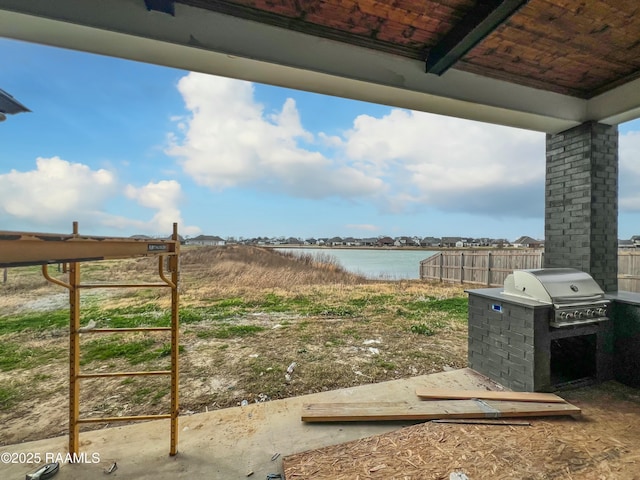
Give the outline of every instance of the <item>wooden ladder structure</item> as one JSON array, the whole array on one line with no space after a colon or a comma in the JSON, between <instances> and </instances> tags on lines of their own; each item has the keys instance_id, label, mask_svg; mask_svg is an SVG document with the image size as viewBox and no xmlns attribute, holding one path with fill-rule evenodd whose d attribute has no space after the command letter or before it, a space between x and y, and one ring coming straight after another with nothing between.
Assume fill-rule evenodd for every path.
<instances>
[{"instance_id":1,"label":"wooden ladder structure","mask_svg":"<svg viewBox=\"0 0 640 480\"><path fill-rule=\"evenodd\" d=\"M170 239L149 239L83 236L78 233L78 223L74 222L72 235L0 231L0 268L33 265L41 265L43 275L49 281L69 290L70 327L69 332L69 453L78 454L80 425L90 423L108 423L123 421L170 419L170 455L176 455L178 442L178 416L179 410L178 395L179 373L178 369L179 305L179 240L177 224L173 224L173 233ZM80 319L80 292L84 289L111 288L168 288L171 292L171 327L108 328L82 329ZM83 374L80 370L80 333L89 334L169 331L171 336L170 370L116 372ZM129 377L133 376L170 376L171 382L170 412L166 414L88 418L80 418L80 380L107 377ZM158 256L158 272L161 282L129 284L81 284L80 269L81 262L128 258L142 256ZM47 265L64 263L68 276L68 283L50 276ZM168 265L169 278L165 273L165 261Z\"/></svg>"}]
</instances>

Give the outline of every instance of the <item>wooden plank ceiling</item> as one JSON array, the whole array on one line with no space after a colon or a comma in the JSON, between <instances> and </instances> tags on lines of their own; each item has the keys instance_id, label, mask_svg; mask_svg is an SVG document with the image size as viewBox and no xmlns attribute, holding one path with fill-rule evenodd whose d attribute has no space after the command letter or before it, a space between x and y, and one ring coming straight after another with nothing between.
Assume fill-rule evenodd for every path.
<instances>
[{"instance_id":1,"label":"wooden plank ceiling","mask_svg":"<svg viewBox=\"0 0 640 480\"><path fill-rule=\"evenodd\" d=\"M604 92L640 76L640 3L636 0L530 0L463 56L452 68L539 89L587 99ZM425 60L431 51L453 29L474 12L479 2L472 0L176 0L176 2L365 47L414 59Z\"/></svg>"}]
</instances>

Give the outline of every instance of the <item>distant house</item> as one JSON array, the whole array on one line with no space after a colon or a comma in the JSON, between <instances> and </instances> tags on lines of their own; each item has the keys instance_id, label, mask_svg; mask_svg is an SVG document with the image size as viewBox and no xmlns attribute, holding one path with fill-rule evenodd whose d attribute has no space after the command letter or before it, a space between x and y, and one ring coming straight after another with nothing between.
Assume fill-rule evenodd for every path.
<instances>
[{"instance_id":1,"label":"distant house","mask_svg":"<svg viewBox=\"0 0 640 480\"><path fill-rule=\"evenodd\" d=\"M432 237L425 237L420 241L420 245L423 247L440 247L441 245L441 240L440 238Z\"/></svg>"},{"instance_id":2,"label":"distant house","mask_svg":"<svg viewBox=\"0 0 640 480\"><path fill-rule=\"evenodd\" d=\"M419 243L416 243L416 240L411 237L406 236L402 236L395 239L394 244L396 246L402 247L415 246L419 246Z\"/></svg>"},{"instance_id":3,"label":"distant house","mask_svg":"<svg viewBox=\"0 0 640 480\"><path fill-rule=\"evenodd\" d=\"M180 235L178 235L178 242L182 245L184 245L186 241L185 238ZM169 236L163 237L168 240L172 240L173 236L171 235L167 235Z\"/></svg>"},{"instance_id":4,"label":"distant house","mask_svg":"<svg viewBox=\"0 0 640 480\"><path fill-rule=\"evenodd\" d=\"M286 239L284 243L288 245L301 245L303 244L302 240L299 239L294 237L290 237Z\"/></svg>"},{"instance_id":5,"label":"distant house","mask_svg":"<svg viewBox=\"0 0 640 480\"><path fill-rule=\"evenodd\" d=\"M385 247L389 247L394 245L394 241L395 240L390 237L386 236L387 237L382 237L377 240L377 245L380 246Z\"/></svg>"},{"instance_id":6,"label":"distant house","mask_svg":"<svg viewBox=\"0 0 640 480\"><path fill-rule=\"evenodd\" d=\"M543 246L545 242L538 240L536 240L530 237L526 236L522 236L513 242L512 244L514 247L535 248L539 248Z\"/></svg>"},{"instance_id":7,"label":"distant house","mask_svg":"<svg viewBox=\"0 0 640 480\"><path fill-rule=\"evenodd\" d=\"M186 245L211 246L223 246L226 244L225 240L218 236L203 235L199 235L199 236L192 238L186 240Z\"/></svg>"},{"instance_id":8,"label":"distant house","mask_svg":"<svg viewBox=\"0 0 640 480\"><path fill-rule=\"evenodd\" d=\"M483 238L478 238L473 240L476 244L479 246L485 247L492 246L495 241L494 240L490 238L482 237Z\"/></svg>"},{"instance_id":9,"label":"distant house","mask_svg":"<svg viewBox=\"0 0 640 480\"><path fill-rule=\"evenodd\" d=\"M635 235L631 237L631 240L636 248L640 248L640 235Z\"/></svg>"},{"instance_id":10,"label":"distant house","mask_svg":"<svg viewBox=\"0 0 640 480\"><path fill-rule=\"evenodd\" d=\"M463 246L464 243L462 238L460 237L442 237L441 245L444 247L451 247L449 248L455 247L458 245Z\"/></svg>"},{"instance_id":11,"label":"distant house","mask_svg":"<svg viewBox=\"0 0 640 480\"><path fill-rule=\"evenodd\" d=\"M343 239L340 237L333 237L328 240L328 245L331 246L340 246L344 245Z\"/></svg>"},{"instance_id":12,"label":"distant house","mask_svg":"<svg viewBox=\"0 0 640 480\"><path fill-rule=\"evenodd\" d=\"M353 237L345 237L343 240L343 244L347 246L359 246L360 244L359 240L358 240Z\"/></svg>"},{"instance_id":13,"label":"distant house","mask_svg":"<svg viewBox=\"0 0 640 480\"><path fill-rule=\"evenodd\" d=\"M367 237L369 238L365 238L361 239L361 245L364 246L373 246L377 245L378 239L374 237Z\"/></svg>"},{"instance_id":14,"label":"distant house","mask_svg":"<svg viewBox=\"0 0 640 480\"><path fill-rule=\"evenodd\" d=\"M633 239L626 240L622 239L618 239L618 248L623 249L635 249L636 247L636 243L634 243Z\"/></svg>"},{"instance_id":15,"label":"distant house","mask_svg":"<svg viewBox=\"0 0 640 480\"><path fill-rule=\"evenodd\" d=\"M506 239L492 239L490 243L490 246L497 248L501 248L510 246L512 244Z\"/></svg>"}]
</instances>

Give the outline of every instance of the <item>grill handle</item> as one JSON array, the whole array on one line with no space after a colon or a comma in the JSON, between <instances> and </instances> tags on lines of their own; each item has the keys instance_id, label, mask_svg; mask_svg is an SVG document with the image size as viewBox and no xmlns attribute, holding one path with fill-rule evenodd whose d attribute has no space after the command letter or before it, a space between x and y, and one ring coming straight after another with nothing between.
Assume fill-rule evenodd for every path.
<instances>
[{"instance_id":1,"label":"grill handle","mask_svg":"<svg viewBox=\"0 0 640 480\"><path fill-rule=\"evenodd\" d=\"M583 297L557 297L553 298L554 304L556 306L560 306L562 307L574 305L582 305L590 303L603 302L609 302L604 299L602 295L593 295L595 296Z\"/></svg>"}]
</instances>

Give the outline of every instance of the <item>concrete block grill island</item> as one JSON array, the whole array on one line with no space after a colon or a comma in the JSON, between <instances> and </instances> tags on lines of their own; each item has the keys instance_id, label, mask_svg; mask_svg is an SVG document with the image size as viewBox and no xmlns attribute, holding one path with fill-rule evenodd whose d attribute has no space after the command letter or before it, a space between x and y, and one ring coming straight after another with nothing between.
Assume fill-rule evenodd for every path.
<instances>
[{"instance_id":1,"label":"concrete block grill island","mask_svg":"<svg viewBox=\"0 0 640 480\"><path fill-rule=\"evenodd\" d=\"M552 391L571 385L580 385L613 379L613 327L609 317L610 301L591 276L584 272L568 268L552 268L532 270L516 270L504 280L504 288L469 290L469 367L516 391Z\"/></svg>"}]
</instances>

